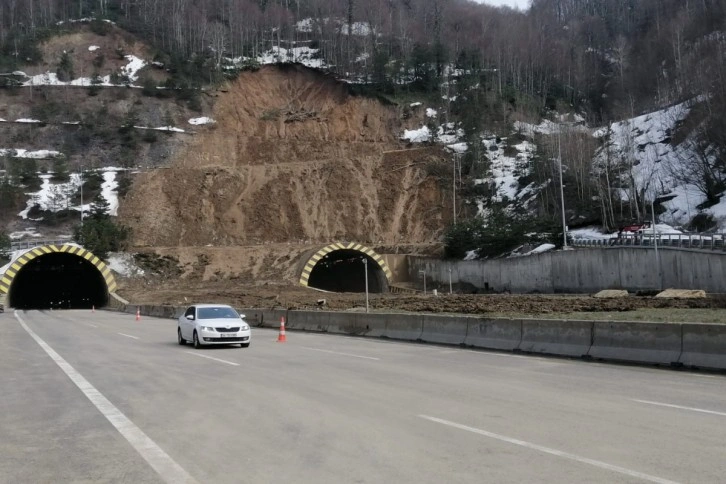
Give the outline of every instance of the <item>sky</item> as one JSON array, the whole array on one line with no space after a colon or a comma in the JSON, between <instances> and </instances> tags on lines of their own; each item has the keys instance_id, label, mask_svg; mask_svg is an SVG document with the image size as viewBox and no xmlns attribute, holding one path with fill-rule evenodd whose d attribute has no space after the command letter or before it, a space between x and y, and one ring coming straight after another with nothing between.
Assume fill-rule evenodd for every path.
<instances>
[{"instance_id":1,"label":"sky","mask_svg":"<svg viewBox=\"0 0 726 484\"><path fill-rule=\"evenodd\" d=\"M524 10L528 8L530 0L474 0L480 3L484 3L495 6L507 6Z\"/></svg>"}]
</instances>

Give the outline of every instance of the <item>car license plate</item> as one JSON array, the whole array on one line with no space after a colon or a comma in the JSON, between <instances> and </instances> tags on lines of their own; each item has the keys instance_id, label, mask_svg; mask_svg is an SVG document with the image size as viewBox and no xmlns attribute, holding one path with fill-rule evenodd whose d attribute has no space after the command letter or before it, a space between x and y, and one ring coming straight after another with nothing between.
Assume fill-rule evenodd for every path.
<instances>
[{"instance_id":1,"label":"car license plate","mask_svg":"<svg viewBox=\"0 0 726 484\"><path fill-rule=\"evenodd\" d=\"M226 338L232 337L236 337L236 333L223 333L222 332L221 337Z\"/></svg>"}]
</instances>

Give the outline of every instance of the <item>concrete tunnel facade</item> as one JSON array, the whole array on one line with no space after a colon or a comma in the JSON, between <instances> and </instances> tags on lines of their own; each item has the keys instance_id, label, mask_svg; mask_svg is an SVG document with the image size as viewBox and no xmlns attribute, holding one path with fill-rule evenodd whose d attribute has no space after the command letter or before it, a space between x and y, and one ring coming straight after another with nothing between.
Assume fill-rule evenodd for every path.
<instances>
[{"instance_id":1,"label":"concrete tunnel facade","mask_svg":"<svg viewBox=\"0 0 726 484\"><path fill-rule=\"evenodd\" d=\"M304 258L299 283L301 285L333 292L364 292L366 274L368 278L368 291L372 293L388 292L392 276L391 271L384 259L373 250L361 244L352 243L334 243L326 246L314 252L310 257Z\"/></svg>"},{"instance_id":2,"label":"concrete tunnel facade","mask_svg":"<svg viewBox=\"0 0 726 484\"><path fill-rule=\"evenodd\" d=\"M18 256L7 265L4 272L0 274L0 296L4 297L8 306L22 309L79 308L102 307L108 304L109 296L117 287L115 279L109 267L99 258L89 251L77 245L64 244L60 246L48 245L30 249Z\"/></svg>"}]
</instances>

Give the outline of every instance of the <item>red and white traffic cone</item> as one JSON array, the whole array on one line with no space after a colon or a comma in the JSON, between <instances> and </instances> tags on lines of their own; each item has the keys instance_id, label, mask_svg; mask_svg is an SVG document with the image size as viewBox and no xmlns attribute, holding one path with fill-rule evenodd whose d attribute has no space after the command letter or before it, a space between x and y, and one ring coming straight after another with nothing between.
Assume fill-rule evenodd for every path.
<instances>
[{"instance_id":1,"label":"red and white traffic cone","mask_svg":"<svg viewBox=\"0 0 726 484\"><path fill-rule=\"evenodd\" d=\"M140 309L141 308L137 307L136 315L135 319L137 322L141 320Z\"/></svg>"},{"instance_id":2,"label":"red and white traffic cone","mask_svg":"<svg viewBox=\"0 0 726 484\"><path fill-rule=\"evenodd\" d=\"M277 342L286 342L285 323L285 318L281 316L281 320L279 333L278 337Z\"/></svg>"}]
</instances>

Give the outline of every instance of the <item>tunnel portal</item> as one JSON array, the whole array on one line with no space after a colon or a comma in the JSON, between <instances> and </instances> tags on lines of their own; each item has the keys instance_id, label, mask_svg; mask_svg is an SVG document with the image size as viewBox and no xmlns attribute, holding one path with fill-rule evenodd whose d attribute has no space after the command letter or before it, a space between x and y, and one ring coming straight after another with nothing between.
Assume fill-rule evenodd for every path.
<instances>
[{"instance_id":1,"label":"tunnel portal","mask_svg":"<svg viewBox=\"0 0 726 484\"><path fill-rule=\"evenodd\" d=\"M302 273L300 283L310 287L333 292L366 292L366 274L368 282L368 293L380 293L389 291L388 282L390 278L390 271L384 260L377 254L369 248L356 244L333 244L318 251L308 260Z\"/></svg>"},{"instance_id":2,"label":"tunnel portal","mask_svg":"<svg viewBox=\"0 0 726 484\"><path fill-rule=\"evenodd\" d=\"M107 266L93 254L78 246L64 245L59 248L55 246L48 246L32 249L12 263L3 276L0 290L6 289L8 306L20 309L72 309L102 307L108 304L109 294L116 286L113 276Z\"/></svg>"}]
</instances>

